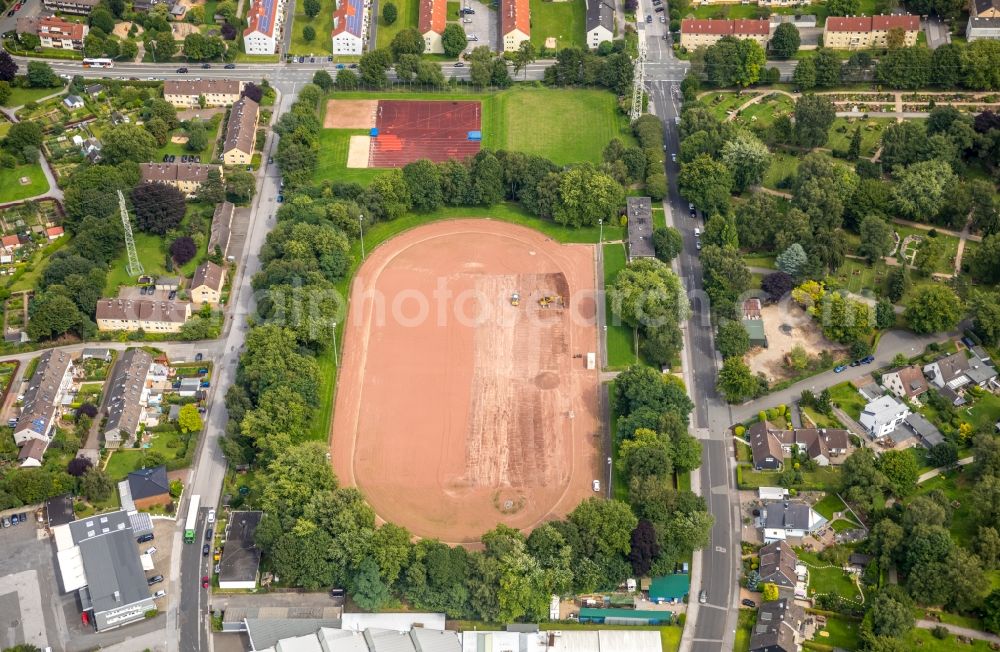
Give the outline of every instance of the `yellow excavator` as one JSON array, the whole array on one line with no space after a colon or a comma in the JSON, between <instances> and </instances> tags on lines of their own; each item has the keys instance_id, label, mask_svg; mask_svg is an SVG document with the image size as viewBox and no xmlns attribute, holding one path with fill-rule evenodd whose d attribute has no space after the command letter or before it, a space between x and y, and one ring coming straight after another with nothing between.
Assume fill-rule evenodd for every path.
<instances>
[{"instance_id":1,"label":"yellow excavator","mask_svg":"<svg viewBox=\"0 0 1000 652\"><path fill-rule=\"evenodd\" d=\"M563 306L563 298L558 295L547 295L542 297L537 301L541 307L547 307L553 304L559 306Z\"/></svg>"}]
</instances>

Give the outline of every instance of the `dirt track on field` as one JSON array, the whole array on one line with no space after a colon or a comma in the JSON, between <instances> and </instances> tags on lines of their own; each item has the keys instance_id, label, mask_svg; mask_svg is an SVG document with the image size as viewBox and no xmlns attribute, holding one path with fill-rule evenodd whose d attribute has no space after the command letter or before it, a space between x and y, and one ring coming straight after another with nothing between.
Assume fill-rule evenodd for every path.
<instances>
[{"instance_id":1,"label":"dirt track on field","mask_svg":"<svg viewBox=\"0 0 1000 652\"><path fill-rule=\"evenodd\" d=\"M342 484L361 488L381 519L408 527L413 534L454 543L475 543L481 534L501 522L522 529L565 514L592 493L591 484L599 470L598 370L585 370L586 352L596 351L593 246L561 245L534 230L489 220L457 220L432 224L404 233L373 251L353 282L331 440L333 464ZM541 307L537 299L555 295L566 298L565 306ZM512 293L520 293L520 306L511 306Z\"/></svg>"},{"instance_id":2,"label":"dirt track on field","mask_svg":"<svg viewBox=\"0 0 1000 652\"><path fill-rule=\"evenodd\" d=\"M327 101L326 111L324 117L323 128L348 129L369 129L375 126L376 116L376 108L379 100L356 100L332 99Z\"/></svg>"}]
</instances>

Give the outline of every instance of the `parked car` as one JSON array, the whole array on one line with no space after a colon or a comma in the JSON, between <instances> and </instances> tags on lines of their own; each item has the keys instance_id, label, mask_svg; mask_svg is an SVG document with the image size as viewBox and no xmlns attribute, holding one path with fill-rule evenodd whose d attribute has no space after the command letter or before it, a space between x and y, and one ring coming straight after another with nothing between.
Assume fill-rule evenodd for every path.
<instances>
[{"instance_id":1,"label":"parked car","mask_svg":"<svg viewBox=\"0 0 1000 652\"><path fill-rule=\"evenodd\" d=\"M342 63L338 64L334 67L338 70L341 70L346 68L346 65Z\"/></svg>"},{"instance_id":2,"label":"parked car","mask_svg":"<svg viewBox=\"0 0 1000 652\"><path fill-rule=\"evenodd\" d=\"M843 372L846 368L846 366L844 365L839 365L834 368L834 372L839 374L839 373Z\"/></svg>"},{"instance_id":3,"label":"parked car","mask_svg":"<svg viewBox=\"0 0 1000 652\"><path fill-rule=\"evenodd\" d=\"M206 589L208 588L210 584L210 580L209 576L205 575L206 576L203 576L201 580L201 584L202 588Z\"/></svg>"},{"instance_id":4,"label":"parked car","mask_svg":"<svg viewBox=\"0 0 1000 652\"><path fill-rule=\"evenodd\" d=\"M224 66L225 69L235 69L236 67L237 66L233 63L229 63Z\"/></svg>"},{"instance_id":5,"label":"parked car","mask_svg":"<svg viewBox=\"0 0 1000 652\"><path fill-rule=\"evenodd\" d=\"M279 194L276 199L277 203L283 203L284 199L283 195L281 194Z\"/></svg>"},{"instance_id":6,"label":"parked car","mask_svg":"<svg viewBox=\"0 0 1000 652\"><path fill-rule=\"evenodd\" d=\"M206 62L207 63L203 63L201 66L202 69L211 69L212 67L212 65L211 64Z\"/></svg>"},{"instance_id":7,"label":"parked car","mask_svg":"<svg viewBox=\"0 0 1000 652\"><path fill-rule=\"evenodd\" d=\"M7 12L7 16L10 17L16 12L14 11L16 10L12 9Z\"/></svg>"},{"instance_id":8,"label":"parked car","mask_svg":"<svg viewBox=\"0 0 1000 652\"><path fill-rule=\"evenodd\" d=\"M207 519L207 523L211 524L215 522L216 516L216 510L214 509L210 509L208 513Z\"/></svg>"},{"instance_id":9,"label":"parked car","mask_svg":"<svg viewBox=\"0 0 1000 652\"><path fill-rule=\"evenodd\" d=\"M665 16L661 15L659 18L659 19L661 23L666 23Z\"/></svg>"},{"instance_id":10,"label":"parked car","mask_svg":"<svg viewBox=\"0 0 1000 652\"><path fill-rule=\"evenodd\" d=\"M205 543L203 546L202 550L203 556L207 556L209 555L211 551L211 547L209 543Z\"/></svg>"},{"instance_id":11,"label":"parked car","mask_svg":"<svg viewBox=\"0 0 1000 652\"><path fill-rule=\"evenodd\" d=\"M707 603L707 594L705 590L701 590L699 593L699 598L698 596L699 603L703 604Z\"/></svg>"},{"instance_id":12,"label":"parked car","mask_svg":"<svg viewBox=\"0 0 1000 652\"><path fill-rule=\"evenodd\" d=\"M646 23L652 23L653 17L652 19L652 15L647 15L646 18Z\"/></svg>"},{"instance_id":13,"label":"parked car","mask_svg":"<svg viewBox=\"0 0 1000 652\"><path fill-rule=\"evenodd\" d=\"M149 547L143 554L150 555L150 556L157 552L157 548L154 546Z\"/></svg>"},{"instance_id":14,"label":"parked car","mask_svg":"<svg viewBox=\"0 0 1000 652\"><path fill-rule=\"evenodd\" d=\"M166 163L169 162L169 154L165 154L163 157L162 162Z\"/></svg>"},{"instance_id":15,"label":"parked car","mask_svg":"<svg viewBox=\"0 0 1000 652\"><path fill-rule=\"evenodd\" d=\"M872 363L875 359L873 355L869 355L864 358L860 360L861 364L868 364Z\"/></svg>"},{"instance_id":16,"label":"parked car","mask_svg":"<svg viewBox=\"0 0 1000 652\"><path fill-rule=\"evenodd\" d=\"M10 527L11 524L9 519L5 517L2 521L2 528L6 528Z\"/></svg>"},{"instance_id":17,"label":"parked car","mask_svg":"<svg viewBox=\"0 0 1000 652\"><path fill-rule=\"evenodd\" d=\"M702 244L700 240L696 240L696 250L699 250L699 252L702 248Z\"/></svg>"},{"instance_id":18,"label":"parked car","mask_svg":"<svg viewBox=\"0 0 1000 652\"><path fill-rule=\"evenodd\" d=\"M350 69L356 69L359 67L357 63L352 63L347 67Z\"/></svg>"},{"instance_id":19,"label":"parked car","mask_svg":"<svg viewBox=\"0 0 1000 652\"><path fill-rule=\"evenodd\" d=\"M756 603L752 600L748 599L744 599L741 601L743 605L748 607L751 608L756 608Z\"/></svg>"},{"instance_id":20,"label":"parked car","mask_svg":"<svg viewBox=\"0 0 1000 652\"><path fill-rule=\"evenodd\" d=\"M151 577L147 578L147 584L150 586L154 585L163 581L163 576L158 574Z\"/></svg>"},{"instance_id":21,"label":"parked car","mask_svg":"<svg viewBox=\"0 0 1000 652\"><path fill-rule=\"evenodd\" d=\"M161 589L161 590L156 591L153 596L155 600L155 598L160 598L166 596L166 591Z\"/></svg>"},{"instance_id":22,"label":"parked car","mask_svg":"<svg viewBox=\"0 0 1000 652\"><path fill-rule=\"evenodd\" d=\"M143 543L148 542L154 540L154 536L151 532L137 537L137 543Z\"/></svg>"},{"instance_id":23,"label":"parked car","mask_svg":"<svg viewBox=\"0 0 1000 652\"><path fill-rule=\"evenodd\" d=\"M203 360L203 353L197 353L195 356L195 361L199 361Z\"/></svg>"},{"instance_id":24,"label":"parked car","mask_svg":"<svg viewBox=\"0 0 1000 652\"><path fill-rule=\"evenodd\" d=\"M464 17L463 19L462 17L462 22L468 24L472 23L472 19L470 18Z\"/></svg>"},{"instance_id":25,"label":"parked car","mask_svg":"<svg viewBox=\"0 0 1000 652\"><path fill-rule=\"evenodd\" d=\"M330 588L329 594L331 598L342 598L346 596L346 592L345 589L339 588Z\"/></svg>"},{"instance_id":26,"label":"parked car","mask_svg":"<svg viewBox=\"0 0 1000 652\"><path fill-rule=\"evenodd\" d=\"M460 68L465 67L465 65L463 62L459 61L460 62L456 62L453 67Z\"/></svg>"},{"instance_id":27,"label":"parked car","mask_svg":"<svg viewBox=\"0 0 1000 652\"><path fill-rule=\"evenodd\" d=\"M672 162L676 162L676 153L671 153L671 158Z\"/></svg>"},{"instance_id":28,"label":"parked car","mask_svg":"<svg viewBox=\"0 0 1000 652\"><path fill-rule=\"evenodd\" d=\"M19 518L21 523L26 523L27 521L27 513L20 513Z\"/></svg>"}]
</instances>

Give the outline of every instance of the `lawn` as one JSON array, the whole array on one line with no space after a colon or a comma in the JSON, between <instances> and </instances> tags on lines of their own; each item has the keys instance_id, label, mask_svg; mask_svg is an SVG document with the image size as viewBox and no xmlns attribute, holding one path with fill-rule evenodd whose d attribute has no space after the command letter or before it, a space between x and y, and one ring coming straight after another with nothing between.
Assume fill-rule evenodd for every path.
<instances>
[{"instance_id":1,"label":"lawn","mask_svg":"<svg viewBox=\"0 0 1000 652\"><path fill-rule=\"evenodd\" d=\"M163 147L157 150L154 160L161 161L164 155L175 155L179 163L181 155L199 155L202 163L211 162L218 135L219 126L222 120L223 115L215 115L210 120L202 121L206 129L208 136L205 147L199 151L192 151L188 149L186 143L174 143L169 140ZM185 134L184 129L180 128L170 134L180 136Z\"/></svg>"},{"instance_id":2,"label":"lawn","mask_svg":"<svg viewBox=\"0 0 1000 652\"><path fill-rule=\"evenodd\" d=\"M351 135L367 135L368 130L332 129L323 129L320 133L320 140L317 165L316 180L329 179L345 182L355 182L366 186L375 175L383 171L377 168L346 168L348 154Z\"/></svg>"},{"instance_id":3,"label":"lawn","mask_svg":"<svg viewBox=\"0 0 1000 652\"><path fill-rule=\"evenodd\" d=\"M750 640L753 628L756 622L757 614L756 610L741 608L739 611L738 622L733 649L734 652L749 652Z\"/></svg>"},{"instance_id":4,"label":"lawn","mask_svg":"<svg viewBox=\"0 0 1000 652\"><path fill-rule=\"evenodd\" d=\"M830 288L846 290L855 294L863 294L867 292L880 293L884 285L888 271L888 266L879 261L872 265L868 265L865 261L853 259L846 259L841 267L835 272L827 277L826 282Z\"/></svg>"},{"instance_id":5,"label":"lawn","mask_svg":"<svg viewBox=\"0 0 1000 652\"><path fill-rule=\"evenodd\" d=\"M586 6L584 0L570 0L566 2L556 2L541 0L530 0L531 32L531 40L536 49L540 50L544 47L546 38L555 36L557 49L569 47L586 48Z\"/></svg>"},{"instance_id":6,"label":"lawn","mask_svg":"<svg viewBox=\"0 0 1000 652\"><path fill-rule=\"evenodd\" d=\"M832 519L835 512L844 511L846 506L836 493L829 493L821 500L814 505L813 509L827 519Z\"/></svg>"},{"instance_id":7,"label":"lawn","mask_svg":"<svg viewBox=\"0 0 1000 652\"><path fill-rule=\"evenodd\" d=\"M64 246L71 240L65 236L34 252L30 259L30 263L33 269L24 271L9 288L11 292L30 290L35 288L37 281L45 267L46 262L51 255ZM21 269L27 269L26 266Z\"/></svg>"},{"instance_id":8,"label":"lawn","mask_svg":"<svg viewBox=\"0 0 1000 652\"><path fill-rule=\"evenodd\" d=\"M993 427L1000 419L1000 397L990 393L987 393L976 399L972 407L963 410L962 418L966 420L973 425L976 431L992 431Z\"/></svg>"},{"instance_id":9,"label":"lawn","mask_svg":"<svg viewBox=\"0 0 1000 652\"><path fill-rule=\"evenodd\" d=\"M765 255L747 255L742 257L748 267L759 267L771 269L776 269L775 262L775 256Z\"/></svg>"},{"instance_id":10,"label":"lawn","mask_svg":"<svg viewBox=\"0 0 1000 652\"><path fill-rule=\"evenodd\" d=\"M957 503L958 507L953 509L950 530L953 539L960 545L968 547L977 531L977 520L969 495L969 479L964 473L952 472L947 474L937 476L919 485L918 495L926 495L936 490L941 491L953 505Z\"/></svg>"},{"instance_id":11,"label":"lawn","mask_svg":"<svg viewBox=\"0 0 1000 652\"><path fill-rule=\"evenodd\" d=\"M619 415L616 408L615 395L616 390L614 380L606 385L609 401L610 435L613 449L611 455L617 463L620 440L617 433ZM624 465L616 463L612 465L612 498L623 501L627 501L628 489ZM605 391L605 385L602 384L600 391Z\"/></svg>"},{"instance_id":12,"label":"lawn","mask_svg":"<svg viewBox=\"0 0 1000 652\"><path fill-rule=\"evenodd\" d=\"M638 362L635 352L634 330L627 325L615 323L617 319L613 316L611 297L606 296L606 310L608 326L606 334L606 343L608 355L608 367L612 369L623 368ZM626 266L626 255L623 244L606 244L604 248L604 277L605 287L611 285L619 271Z\"/></svg>"},{"instance_id":13,"label":"lawn","mask_svg":"<svg viewBox=\"0 0 1000 652\"><path fill-rule=\"evenodd\" d=\"M802 550L797 550L799 560L806 563L809 571L809 585L810 595L819 594L835 594L849 600L854 600L858 598L858 590L850 574L837 567L819 568L825 566L829 566L828 562L820 560L816 554Z\"/></svg>"},{"instance_id":14,"label":"lawn","mask_svg":"<svg viewBox=\"0 0 1000 652\"><path fill-rule=\"evenodd\" d=\"M821 631L828 635L824 636L818 630L813 640L824 645L828 645L847 650L858 650L860 622L838 615L826 615L827 626Z\"/></svg>"},{"instance_id":15,"label":"lawn","mask_svg":"<svg viewBox=\"0 0 1000 652\"><path fill-rule=\"evenodd\" d=\"M792 99L782 94L775 93L744 109L736 119L736 123L759 127L770 126L776 117L782 114L790 114L793 110L794 103Z\"/></svg>"},{"instance_id":16,"label":"lawn","mask_svg":"<svg viewBox=\"0 0 1000 652\"><path fill-rule=\"evenodd\" d=\"M902 639L903 648L909 650L919 650L923 652L953 652L958 649L968 652L985 652L991 649L989 642L975 640L970 644L960 643L950 634L943 640L935 638L929 630L915 628L909 631Z\"/></svg>"},{"instance_id":17,"label":"lawn","mask_svg":"<svg viewBox=\"0 0 1000 652\"><path fill-rule=\"evenodd\" d=\"M835 150L841 150L846 152L849 148L856 127L861 126L861 143L860 154L864 157L872 157L880 143L883 130L894 121L886 118L870 119L864 120L860 119L837 117L829 129L829 137L826 147Z\"/></svg>"},{"instance_id":18,"label":"lawn","mask_svg":"<svg viewBox=\"0 0 1000 652\"><path fill-rule=\"evenodd\" d=\"M959 238L938 232L936 238L944 242L943 253L935 266L934 271L942 273L946 273L950 274L954 272L954 260L957 254ZM914 235L923 238L928 238L928 231L898 224L893 224L894 230L899 234L901 241L908 236Z\"/></svg>"},{"instance_id":19,"label":"lawn","mask_svg":"<svg viewBox=\"0 0 1000 652\"><path fill-rule=\"evenodd\" d=\"M840 473L839 468L832 466L828 467L820 467L814 471L802 471L803 482L794 488L801 490L828 491L835 490L840 484ZM756 471L749 467L739 467L740 489L754 489L764 486L779 486L779 471Z\"/></svg>"},{"instance_id":20,"label":"lawn","mask_svg":"<svg viewBox=\"0 0 1000 652\"><path fill-rule=\"evenodd\" d=\"M752 99L757 94L753 92L738 93L732 92L720 92L703 96L699 101L711 110L714 115L720 120L725 120L731 111Z\"/></svg>"},{"instance_id":21,"label":"lawn","mask_svg":"<svg viewBox=\"0 0 1000 652\"><path fill-rule=\"evenodd\" d=\"M418 26L419 14L419 0L392 0L398 9L398 18L392 25L386 25L381 16L381 10L377 22L376 32L378 48L388 48L395 35L406 28ZM384 7L384 3L379 3L380 10Z\"/></svg>"},{"instance_id":22,"label":"lawn","mask_svg":"<svg viewBox=\"0 0 1000 652\"><path fill-rule=\"evenodd\" d=\"M812 408L800 406L800 410L819 428L835 428L842 429L843 427L839 420L834 417L820 413Z\"/></svg>"},{"instance_id":23,"label":"lawn","mask_svg":"<svg viewBox=\"0 0 1000 652\"><path fill-rule=\"evenodd\" d=\"M143 467L146 452L157 451L163 454L168 460L176 458L176 453L181 449L175 448L167 448L166 444L171 438L165 433L161 433L153 439L151 448L147 449L120 448L112 453L105 469L113 481L117 482L125 479L128 473Z\"/></svg>"},{"instance_id":24,"label":"lawn","mask_svg":"<svg viewBox=\"0 0 1000 652\"><path fill-rule=\"evenodd\" d=\"M315 357L318 367L319 385L318 390L321 402L311 426L306 436L306 440L326 442L330 436L329 428L332 418L335 382L339 369L334 358L334 352L332 346ZM338 345L342 343L343 325L338 325L335 337L338 341Z\"/></svg>"},{"instance_id":25,"label":"lawn","mask_svg":"<svg viewBox=\"0 0 1000 652\"><path fill-rule=\"evenodd\" d=\"M861 395L853 385L848 382L844 382L829 388L831 400L836 404L855 420L859 419L861 411L863 410L867 402Z\"/></svg>"},{"instance_id":26,"label":"lawn","mask_svg":"<svg viewBox=\"0 0 1000 652\"><path fill-rule=\"evenodd\" d=\"M839 519L831 523L831 526L834 531L840 533L859 528L859 524L850 520L843 519Z\"/></svg>"},{"instance_id":27,"label":"lawn","mask_svg":"<svg viewBox=\"0 0 1000 652\"><path fill-rule=\"evenodd\" d=\"M295 8L296 9L292 23L292 30L291 42L288 53L295 55L321 55L326 56L332 53L331 33L333 28L333 12L335 8L335 0L320 0L321 7L317 16L311 19L303 12L304 3L296 3ZM315 37L310 43L303 38L303 28L308 25L312 26L315 31ZM382 27L380 23L379 30L379 36L381 36Z\"/></svg>"},{"instance_id":28,"label":"lawn","mask_svg":"<svg viewBox=\"0 0 1000 652\"><path fill-rule=\"evenodd\" d=\"M800 160L798 157L783 152L777 151L772 153L772 160L763 181L763 186L770 189L787 191L787 189L782 189L783 181L788 178L794 176L797 172Z\"/></svg>"},{"instance_id":29,"label":"lawn","mask_svg":"<svg viewBox=\"0 0 1000 652\"><path fill-rule=\"evenodd\" d=\"M33 165L19 165L12 169L8 168L0 168L0 203L6 203L40 195L49 191L49 185L40 164ZM25 186L21 184L21 177L25 177L30 181Z\"/></svg>"},{"instance_id":30,"label":"lawn","mask_svg":"<svg viewBox=\"0 0 1000 652\"><path fill-rule=\"evenodd\" d=\"M62 92L63 88L29 88L13 87L8 102L3 105L11 108L21 106L30 102L37 101L44 97Z\"/></svg>"},{"instance_id":31,"label":"lawn","mask_svg":"<svg viewBox=\"0 0 1000 652\"><path fill-rule=\"evenodd\" d=\"M615 96L606 91L589 89L519 89L496 94L495 99L496 133L491 142L495 147L541 155L560 165L585 161L600 163L605 145L616 136L631 145L633 141L625 116L618 112Z\"/></svg>"},{"instance_id":32,"label":"lawn","mask_svg":"<svg viewBox=\"0 0 1000 652\"><path fill-rule=\"evenodd\" d=\"M146 274L154 276L163 275L167 273L165 265L165 252L163 248L163 239L159 236L134 230L134 237L137 254ZM117 295L119 286L135 284L136 279L128 275L126 269L128 260L127 253L123 251L111 264L110 270L105 285L105 296L112 297Z\"/></svg>"}]
</instances>

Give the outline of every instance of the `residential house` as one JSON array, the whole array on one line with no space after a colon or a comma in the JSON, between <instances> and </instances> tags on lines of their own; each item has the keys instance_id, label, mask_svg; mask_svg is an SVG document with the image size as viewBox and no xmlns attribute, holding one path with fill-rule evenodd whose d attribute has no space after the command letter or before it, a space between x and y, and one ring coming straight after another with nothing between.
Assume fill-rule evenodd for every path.
<instances>
[{"instance_id":1,"label":"residential house","mask_svg":"<svg viewBox=\"0 0 1000 652\"><path fill-rule=\"evenodd\" d=\"M763 537L765 544L789 538L800 538L815 532L827 523L826 519L818 513L807 503L800 501L783 501L779 502L766 503L761 510L761 515L758 521L763 530Z\"/></svg>"},{"instance_id":2,"label":"residential house","mask_svg":"<svg viewBox=\"0 0 1000 652\"><path fill-rule=\"evenodd\" d=\"M1000 39L1000 0L971 0L969 10L969 17L966 32L966 38L970 42L981 39Z\"/></svg>"},{"instance_id":3,"label":"residential house","mask_svg":"<svg viewBox=\"0 0 1000 652\"><path fill-rule=\"evenodd\" d=\"M0 238L0 245L7 251L11 253L22 246L21 238L17 235L7 235Z\"/></svg>"},{"instance_id":4,"label":"residential house","mask_svg":"<svg viewBox=\"0 0 1000 652\"><path fill-rule=\"evenodd\" d=\"M243 33L245 53L252 55L274 55L277 50L277 39L280 33L284 15L284 0L251 0L250 7L246 15L248 26Z\"/></svg>"},{"instance_id":5,"label":"residential house","mask_svg":"<svg viewBox=\"0 0 1000 652\"><path fill-rule=\"evenodd\" d=\"M95 164L99 162L102 158L102 144L96 137L89 137L82 142L81 149L81 153L90 163Z\"/></svg>"},{"instance_id":6,"label":"residential house","mask_svg":"<svg viewBox=\"0 0 1000 652\"><path fill-rule=\"evenodd\" d=\"M769 20L742 19L736 20L706 19L683 19L681 23L681 46L689 50L710 46L726 36L731 36L741 39L751 39L759 43L762 47L766 48L770 33Z\"/></svg>"},{"instance_id":7,"label":"residential house","mask_svg":"<svg viewBox=\"0 0 1000 652\"><path fill-rule=\"evenodd\" d=\"M801 644L804 637L802 633L805 616L804 609L785 597L776 601L764 602L759 606L757 619L751 634L749 648L750 652L798 652L802 649Z\"/></svg>"},{"instance_id":8,"label":"residential house","mask_svg":"<svg viewBox=\"0 0 1000 652\"><path fill-rule=\"evenodd\" d=\"M861 553L853 552L849 555L847 571L857 574L863 573L864 571L871 562L873 558L871 555Z\"/></svg>"},{"instance_id":9,"label":"residential house","mask_svg":"<svg viewBox=\"0 0 1000 652\"><path fill-rule=\"evenodd\" d=\"M904 423L908 429L914 433L927 448L931 448L945 441L943 436L939 429L918 412L909 414L905 419Z\"/></svg>"},{"instance_id":10,"label":"residential house","mask_svg":"<svg viewBox=\"0 0 1000 652\"><path fill-rule=\"evenodd\" d=\"M176 386L178 395L186 398L195 397L201 388L201 380L197 376L180 379Z\"/></svg>"},{"instance_id":11,"label":"residential house","mask_svg":"<svg viewBox=\"0 0 1000 652\"><path fill-rule=\"evenodd\" d=\"M229 202L223 202L216 205L213 215L208 246L208 252L213 255L217 250L224 259L230 259L229 248L231 240L233 220L235 213L235 206Z\"/></svg>"},{"instance_id":12,"label":"residential house","mask_svg":"<svg viewBox=\"0 0 1000 652\"><path fill-rule=\"evenodd\" d=\"M233 511L230 516L225 533L225 542L218 575L220 589L241 589L252 590L256 588L261 552L255 542L255 533L263 514L259 511Z\"/></svg>"},{"instance_id":13,"label":"residential house","mask_svg":"<svg viewBox=\"0 0 1000 652\"><path fill-rule=\"evenodd\" d=\"M223 162L227 165L250 165L252 158L259 116L259 105L250 98L242 97L234 104L229 117L223 149Z\"/></svg>"},{"instance_id":14,"label":"residential house","mask_svg":"<svg viewBox=\"0 0 1000 652\"><path fill-rule=\"evenodd\" d=\"M614 40L615 20L615 4L606 0L587 0L586 29L586 38L587 46L591 49L596 49L604 41L610 41Z\"/></svg>"},{"instance_id":15,"label":"residential house","mask_svg":"<svg viewBox=\"0 0 1000 652\"><path fill-rule=\"evenodd\" d=\"M221 302L226 273L225 268L210 261L207 261L198 266L193 276L190 288L191 300L196 304L208 304L214 307Z\"/></svg>"},{"instance_id":16,"label":"residential house","mask_svg":"<svg viewBox=\"0 0 1000 652\"><path fill-rule=\"evenodd\" d=\"M424 53L435 53L439 54L444 52L442 38L447 20L447 0L420 0L418 23L418 29L424 38L425 46Z\"/></svg>"},{"instance_id":17,"label":"residential house","mask_svg":"<svg viewBox=\"0 0 1000 652\"><path fill-rule=\"evenodd\" d=\"M334 55L362 55L365 37L368 30L368 2L364 0L337 0L337 6L333 13L333 28L331 33L332 45L332 51Z\"/></svg>"},{"instance_id":18,"label":"residential house","mask_svg":"<svg viewBox=\"0 0 1000 652\"><path fill-rule=\"evenodd\" d=\"M20 446L32 439L39 439L47 444L51 439L53 430L64 395L72 383L72 360L68 352L57 350L49 350L39 356L37 365L28 383L28 388L23 392L22 408L13 430L14 442Z\"/></svg>"},{"instance_id":19,"label":"residential house","mask_svg":"<svg viewBox=\"0 0 1000 652\"><path fill-rule=\"evenodd\" d=\"M503 52L513 52L519 50L521 43L530 40L531 32L530 5L529 0L501 0L499 9L501 26L502 48Z\"/></svg>"},{"instance_id":20,"label":"residential house","mask_svg":"<svg viewBox=\"0 0 1000 652\"><path fill-rule=\"evenodd\" d=\"M19 449L18 460L22 468L36 468L42 465L44 454L47 448L48 442L45 440L32 438L23 443Z\"/></svg>"},{"instance_id":21,"label":"residential house","mask_svg":"<svg viewBox=\"0 0 1000 652\"><path fill-rule=\"evenodd\" d=\"M43 5L45 9L53 12L59 12L68 14L87 15L99 4L101 0L43 0Z\"/></svg>"},{"instance_id":22,"label":"residential house","mask_svg":"<svg viewBox=\"0 0 1000 652\"><path fill-rule=\"evenodd\" d=\"M810 428L789 430L774 428L766 421L752 424L747 431L754 467L759 470L775 470L781 468L784 458L790 457L796 448L822 467L842 463L850 448L849 432L842 429L820 429Z\"/></svg>"},{"instance_id":23,"label":"residential house","mask_svg":"<svg viewBox=\"0 0 1000 652\"><path fill-rule=\"evenodd\" d=\"M91 84L86 86L84 90L87 95L91 97L96 97L105 90L102 84L96 83L98 84Z\"/></svg>"},{"instance_id":24,"label":"residential house","mask_svg":"<svg viewBox=\"0 0 1000 652\"><path fill-rule=\"evenodd\" d=\"M85 105L83 100L80 96L76 95L69 95L63 99L63 104L68 108L72 110L83 108Z\"/></svg>"},{"instance_id":25,"label":"residential house","mask_svg":"<svg viewBox=\"0 0 1000 652\"><path fill-rule=\"evenodd\" d=\"M109 363L113 357L110 349L106 348L84 348L81 352L81 360L94 359L102 360Z\"/></svg>"},{"instance_id":26,"label":"residential house","mask_svg":"<svg viewBox=\"0 0 1000 652\"><path fill-rule=\"evenodd\" d=\"M125 442L134 440L138 435L144 407L147 378L153 362L150 354L141 349L133 348L123 353L117 362L109 380L107 390L108 394L105 406L107 418L102 432L106 448L117 448Z\"/></svg>"},{"instance_id":27,"label":"residential house","mask_svg":"<svg viewBox=\"0 0 1000 652\"><path fill-rule=\"evenodd\" d=\"M900 426L910 413L909 408L894 397L888 394L868 403L860 414L859 423L873 439L877 439L887 436Z\"/></svg>"},{"instance_id":28,"label":"residential house","mask_svg":"<svg viewBox=\"0 0 1000 652\"><path fill-rule=\"evenodd\" d=\"M223 171L221 166L195 163L145 163L140 165L140 178L143 183L161 183L175 187L187 197L195 196L203 183L208 180L209 172L214 168L222 177Z\"/></svg>"},{"instance_id":29,"label":"residential house","mask_svg":"<svg viewBox=\"0 0 1000 652\"><path fill-rule=\"evenodd\" d=\"M166 79L164 83L164 99L177 108L199 108L203 106L231 106L238 100L245 86L245 81L229 79Z\"/></svg>"},{"instance_id":30,"label":"residential house","mask_svg":"<svg viewBox=\"0 0 1000 652\"><path fill-rule=\"evenodd\" d=\"M919 16L905 15L879 15L867 17L863 16L831 16L826 19L823 36L823 46L834 49L856 49L885 48L889 45L888 41L890 32L898 31L902 33L904 47L910 47L916 44L920 26Z\"/></svg>"},{"instance_id":31,"label":"residential house","mask_svg":"<svg viewBox=\"0 0 1000 652\"><path fill-rule=\"evenodd\" d=\"M64 228L60 226L53 226L45 229L46 236L49 241L57 240L64 235Z\"/></svg>"},{"instance_id":32,"label":"residential house","mask_svg":"<svg viewBox=\"0 0 1000 652\"><path fill-rule=\"evenodd\" d=\"M131 472L123 482L126 486L131 502L136 510L147 510L151 507L168 505L172 500L167 471L164 464L153 468L144 468Z\"/></svg>"},{"instance_id":33,"label":"residential house","mask_svg":"<svg viewBox=\"0 0 1000 652\"><path fill-rule=\"evenodd\" d=\"M99 330L106 331L122 330L129 331L143 330L149 332L178 332L191 316L191 302L139 299L102 298L98 303L96 311L96 319Z\"/></svg>"},{"instance_id":34,"label":"residential house","mask_svg":"<svg viewBox=\"0 0 1000 652\"><path fill-rule=\"evenodd\" d=\"M928 390L928 384L920 368L914 365L896 368L882 375L882 385L900 399L909 400L916 399Z\"/></svg>"},{"instance_id":35,"label":"residential house","mask_svg":"<svg viewBox=\"0 0 1000 652\"><path fill-rule=\"evenodd\" d=\"M760 563L758 572L761 582L771 583L781 587L793 589L796 583L796 566L798 562L797 556L793 549L783 540L778 540L766 545L759 550Z\"/></svg>"},{"instance_id":36,"label":"residential house","mask_svg":"<svg viewBox=\"0 0 1000 652\"><path fill-rule=\"evenodd\" d=\"M985 362L978 356L968 357L964 351L959 351L955 353L925 365L923 371L933 385L948 399L955 405L961 405L965 403L962 393L967 386L975 385L985 389L997 385L997 371L995 367Z\"/></svg>"},{"instance_id":37,"label":"residential house","mask_svg":"<svg viewBox=\"0 0 1000 652\"><path fill-rule=\"evenodd\" d=\"M653 230L651 197L627 197L626 202L626 212L628 223L628 257L629 261L641 258L651 258L655 257L652 234Z\"/></svg>"},{"instance_id":38,"label":"residential house","mask_svg":"<svg viewBox=\"0 0 1000 652\"><path fill-rule=\"evenodd\" d=\"M125 510L96 515L53 528L53 539L56 543L58 563L64 592L77 592L80 606L97 631L105 631L145 619L146 612L156 608L142 565L131 518Z\"/></svg>"},{"instance_id":39,"label":"residential house","mask_svg":"<svg viewBox=\"0 0 1000 652\"><path fill-rule=\"evenodd\" d=\"M42 15L38 16L23 16L18 18L16 24L16 31L18 35L27 33L39 36L41 47L60 49L82 49L84 40L89 31L89 27L85 24L67 21L61 18L51 15Z\"/></svg>"}]
</instances>

